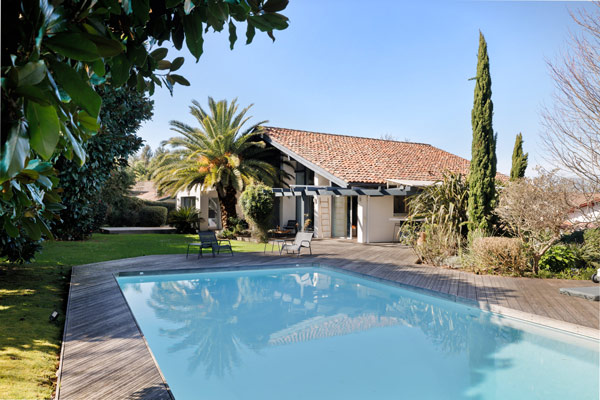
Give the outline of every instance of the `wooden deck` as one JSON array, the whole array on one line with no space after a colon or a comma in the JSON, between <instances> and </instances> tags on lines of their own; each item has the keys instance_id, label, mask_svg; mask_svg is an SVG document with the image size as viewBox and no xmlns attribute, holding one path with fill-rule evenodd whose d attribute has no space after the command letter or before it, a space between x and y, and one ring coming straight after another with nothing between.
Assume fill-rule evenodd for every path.
<instances>
[{"instance_id":1,"label":"wooden deck","mask_svg":"<svg viewBox=\"0 0 600 400\"><path fill-rule=\"evenodd\" d=\"M61 359L57 397L62 400L77 399L172 399L171 394L157 366L113 276L117 272L253 265L271 265L310 262L315 262L436 292L455 300L477 302L480 307L598 338L600 303L558 294L560 287L590 286L591 282L482 276L460 271L419 265L414 265L415 258L410 249L397 245L364 245L342 240L313 241L313 256L303 256L299 259L291 256L280 257L278 253L238 253L233 257L226 255L186 260L185 255L148 256L79 266L73 268Z\"/></svg>"}]
</instances>

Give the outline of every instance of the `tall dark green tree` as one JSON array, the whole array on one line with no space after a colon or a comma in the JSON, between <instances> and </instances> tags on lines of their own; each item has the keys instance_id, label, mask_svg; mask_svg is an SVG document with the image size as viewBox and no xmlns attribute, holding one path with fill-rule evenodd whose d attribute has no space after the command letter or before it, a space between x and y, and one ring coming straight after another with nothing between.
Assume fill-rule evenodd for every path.
<instances>
[{"instance_id":1,"label":"tall dark green tree","mask_svg":"<svg viewBox=\"0 0 600 400\"><path fill-rule=\"evenodd\" d=\"M523 153L523 138L520 132L516 137L515 143L512 156L512 165L510 175L510 180L512 181L516 180L525 176L525 172L528 164L528 153Z\"/></svg>"},{"instance_id":2,"label":"tall dark green tree","mask_svg":"<svg viewBox=\"0 0 600 400\"><path fill-rule=\"evenodd\" d=\"M472 157L469 176L469 210L468 214L470 231L479 230L489 231L491 227L491 218L495 200L496 154L496 137L494 133L492 124L493 110L490 69L486 40L480 31L476 82L474 93L474 103L472 111L472 129L473 133L472 148Z\"/></svg>"}]
</instances>

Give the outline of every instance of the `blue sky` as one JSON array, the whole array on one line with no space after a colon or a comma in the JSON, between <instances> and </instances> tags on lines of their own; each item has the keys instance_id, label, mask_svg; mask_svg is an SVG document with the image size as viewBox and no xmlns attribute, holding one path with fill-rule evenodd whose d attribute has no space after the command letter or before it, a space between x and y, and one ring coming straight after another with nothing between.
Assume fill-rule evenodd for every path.
<instances>
[{"instance_id":1,"label":"blue sky","mask_svg":"<svg viewBox=\"0 0 600 400\"><path fill-rule=\"evenodd\" d=\"M295 129L373 137L392 135L397 139L428 143L469 159L472 133L470 120L474 82L467 80L475 75L479 29L487 39L491 68L494 109L494 129L498 134L498 171L509 173L515 135L522 131L531 166L544 163L539 135L542 131L539 112L543 104L551 104L553 86L545 61L555 60L566 50L569 33L578 31L568 12L592 5L586 2L506 1L345 1L291 0L284 14L290 18L289 29L277 33L275 44L266 35L258 33L251 45L245 46L245 27L238 26L238 42L230 52L226 32L206 34L204 52L198 64L186 50L179 54L166 42L170 60L179 55L185 56L186 62L179 72L191 82L191 87L176 86L173 98L164 88L153 95L155 106L153 120L144 124L138 133L153 148L174 134L169 127L170 119L195 124L187 109L194 98L204 105L209 95L217 100L237 98L242 107L254 103L250 113L255 121L268 120L270 125Z\"/></svg>"}]
</instances>

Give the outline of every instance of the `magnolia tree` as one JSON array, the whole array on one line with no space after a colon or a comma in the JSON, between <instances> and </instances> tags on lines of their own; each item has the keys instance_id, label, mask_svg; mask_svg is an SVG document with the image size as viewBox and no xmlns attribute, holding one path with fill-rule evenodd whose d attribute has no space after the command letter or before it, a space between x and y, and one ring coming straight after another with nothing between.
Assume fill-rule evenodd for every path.
<instances>
[{"instance_id":1,"label":"magnolia tree","mask_svg":"<svg viewBox=\"0 0 600 400\"><path fill-rule=\"evenodd\" d=\"M549 248L559 240L570 210L569 201L571 184L565 179L560 177L554 172L540 171L538 176L534 178L523 178L516 181L509 182L500 194L499 203L495 211L504 227L510 232L523 240L531 255L534 273L538 272L539 260Z\"/></svg>"}]
</instances>

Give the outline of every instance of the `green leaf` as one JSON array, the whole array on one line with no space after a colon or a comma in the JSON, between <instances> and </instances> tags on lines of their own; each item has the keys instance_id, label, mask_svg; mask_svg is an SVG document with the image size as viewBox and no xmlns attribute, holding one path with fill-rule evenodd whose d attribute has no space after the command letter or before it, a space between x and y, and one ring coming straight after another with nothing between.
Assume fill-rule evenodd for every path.
<instances>
[{"instance_id":1,"label":"green leaf","mask_svg":"<svg viewBox=\"0 0 600 400\"><path fill-rule=\"evenodd\" d=\"M257 15L259 16L249 16L248 19L248 23L255 27L256 28L264 32L268 32L268 31L272 30L272 27L264 20L262 15Z\"/></svg>"},{"instance_id":2,"label":"green leaf","mask_svg":"<svg viewBox=\"0 0 600 400\"><path fill-rule=\"evenodd\" d=\"M289 0L269 0L264 4L263 9L266 12L276 12L281 11L286 8L289 2Z\"/></svg>"},{"instance_id":3,"label":"green leaf","mask_svg":"<svg viewBox=\"0 0 600 400\"><path fill-rule=\"evenodd\" d=\"M180 75L175 74L171 74L167 76L171 78L171 83L175 82L181 85L186 86L190 86L190 82L187 79Z\"/></svg>"},{"instance_id":4,"label":"green leaf","mask_svg":"<svg viewBox=\"0 0 600 400\"><path fill-rule=\"evenodd\" d=\"M171 62L170 71L173 72L177 70L183 65L185 60L184 57L177 57Z\"/></svg>"},{"instance_id":5,"label":"green leaf","mask_svg":"<svg viewBox=\"0 0 600 400\"><path fill-rule=\"evenodd\" d=\"M93 117L86 112L84 111L80 111L77 115L77 120L82 127L88 130L93 132L97 132L100 128L98 121L98 119Z\"/></svg>"},{"instance_id":6,"label":"green leaf","mask_svg":"<svg viewBox=\"0 0 600 400\"><path fill-rule=\"evenodd\" d=\"M236 27L234 23L233 23L231 19L229 22L229 35L230 49L233 50L235 42L236 42L237 38L236 31Z\"/></svg>"},{"instance_id":7,"label":"green leaf","mask_svg":"<svg viewBox=\"0 0 600 400\"><path fill-rule=\"evenodd\" d=\"M172 69L171 68L171 62L170 62L166 60L159 60L157 63L158 67L156 67L160 70Z\"/></svg>"},{"instance_id":8,"label":"green leaf","mask_svg":"<svg viewBox=\"0 0 600 400\"><path fill-rule=\"evenodd\" d=\"M33 240L39 240L41 237L41 232L40 228L36 222L29 218L22 218L21 221L26 234L28 236Z\"/></svg>"},{"instance_id":9,"label":"green leaf","mask_svg":"<svg viewBox=\"0 0 600 400\"><path fill-rule=\"evenodd\" d=\"M246 43L247 45L251 43L255 35L255 29L253 25L249 22L248 21L246 35L247 38Z\"/></svg>"},{"instance_id":10,"label":"green leaf","mask_svg":"<svg viewBox=\"0 0 600 400\"><path fill-rule=\"evenodd\" d=\"M93 61L99 59L100 55L96 46L92 41L86 38L84 34L76 33L68 33L59 33L45 40L45 45L52 50L62 55L75 60L84 61Z\"/></svg>"},{"instance_id":11,"label":"green leaf","mask_svg":"<svg viewBox=\"0 0 600 400\"><path fill-rule=\"evenodd\" d=\"M26 168L21 171L18 176L19 178L24 176L34 181L38 179L40 175L38 171L32 169L28 169Z\"/></svg>"},{"instance_id":12,"label":"green leaf","mask_svg":"<svg viewBox=\"0 0 600 400\"><path fill-rule=\"evenodd\" d=\"M27 100L34 101L42 105L48 106L48 105L52 104L52 100L51 95L49 92L43 90L37 86L22 86L15 89L15 94L25 97Z\"/></svg>"},{"instance_id":13,"label":"green leaf","mask_svg":"<svg viewBox=\"0 0 600 400\"><path fill-rule=\"evenodd\" d=\"M133 14L138 21L143 25L148 21L149 17L149 13L150 9L149 0L131 0Z\"/></svg>"},{"instance_id":14,"label":"green leaf","mask_svg":"<svg viewBox=\"0 0 600 400\"><path fill-rule=\"evenodd\" d=\"M18 80L17 85L20 86L35 85L41 82L44 78L46 74L46 67L44 61L41 60L37 62L30 62L21 67L16 67L16 69Z\"/></svg>"},{"instance_id":15,"label":"green leaf","mask_svg":"<svg viewBox=\"0 0 600 400\"><path fill-rule=\"evenodd\" d=\"M129 78L131 66L130 62L126 55L123 53L111 59L110 64L111 82L114 87L119 87L125 84Z\"/></svg>"},{"instance_id":16,"label":"green leaf","mask_svg":"<svg viewBox=\"0 0 600 400\"><path fill-rule=\"evenodd\" d=\"M15 238L19 236L19 232L18 228L14 225L12 223L7 217L4 221L4 228L10 237Z\"/></svg>"},{"instance_id":17,"label":"green leaf","mask_svg":"<svg viewBox=\"0 0 600 400\"><path fill-rule=\"evenodd\" d=\"M110 58L122 53L125 49L122 43L116 40L110 39L103 36L88 34L84 35L97 46L96 47L101 57Z\"/></svg>"},{"instance_id":18,"label":"green leaf","mask_svg":"<svg viewBox=\"0 0 600 400\"><path fill-rule=\"evenodd\" d=\"M84 164L86 159L86 155L81 145L77 140L72 134L69 129L65 129L65 131L70 142L73 150L76 155L80 161L80 165Z\"/></svg>"},{"instance_id":19,"label":"green leaf","mask_svg":"<svg viewBox=\"0 0 600 400\"><path fill-rule=\"evenodd\" d=\"M272 13L270 14L265 14L261 16L273 29L280 30L286 29L289 25L288 20L288 18L283 15L276 13Z\"/></svg>"},{"instance_id":20,"label":"green leaf","mask_svg":"<svg viewBox=\"0 0 600 400\"><path fill-rule=\"evenodd\" d=\"M48 160L52 155L59 139L60 125L54 106L44 106L35 102L28 102L27 107L26 114L29 126L30 145L37 153L41 155L43 159Z\"/></svg>"},{"instance_id":21,"label":"green leaf","mask_svg":"<svg viewBox=\"0 0 600 400\"><path fill-rule=\"evenodd\" d=\"M0 166L0 184L15 176L23 169L26 159L29 155L30 149L29 139L24 128L22 123L13 124L10 128L7 141L3 144L2 148Z\"/></svg>"},{"instance_id":22,"label":"green leaf","mask_svg":"<svg viewBox=\"0 0 600 400\"><path fill-rule=\"evenodd\" d=\"M96 117L98 116L102 101L100 96L87 84L75 70L65 63L54 62L52 66L56 80L68 94L71 97L72 101L88 112L91 116Z\"/></svg>"},{"instance_id":23,"label":"green leaf","mask_svg":"<svg viewBox=\"0 0 600 400\"><path fill-rule=\"evenodd\" d=\"M168 49L164 48L158 48L150 53L150 57L151 56L157 61L162 60L166 57L168 53Z\"/></svg>"},{"instance_id":24,"label":"green leaf","mask_svg":"<svg viewBox=\"0 0 600 400\"><path fill-rule=\"evenodd\" d=\"M106 71L104 63L102 60L97 60L93 62L92 62L91 66L95 74L101 77L103 77L105 75Z\"/></svg>"},{"instance_id":25,"label":"green leaf","mask_svg":"<svg viewBox=\"0 0 600 400\"><path fill-rule=\"evenodd\" d=\"M198 61L203 51L202 22L202 18L200 12L196 9L190 14L183 17L183 22L184 26L185 36L187 46L191 53L196 59Z\"/></svg>"}]
</instances>

